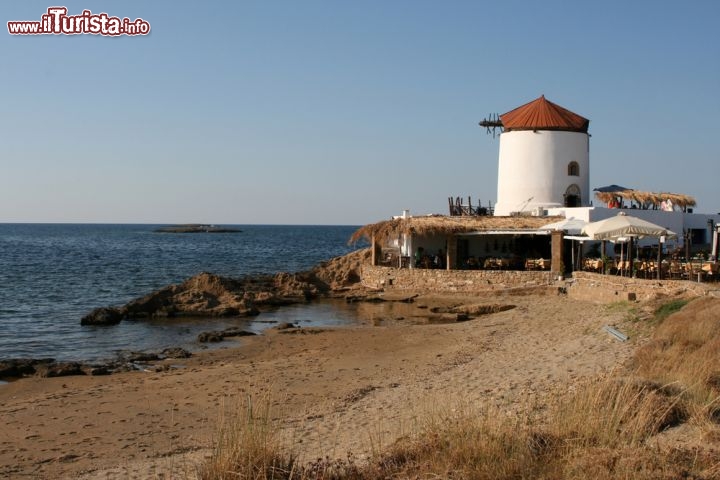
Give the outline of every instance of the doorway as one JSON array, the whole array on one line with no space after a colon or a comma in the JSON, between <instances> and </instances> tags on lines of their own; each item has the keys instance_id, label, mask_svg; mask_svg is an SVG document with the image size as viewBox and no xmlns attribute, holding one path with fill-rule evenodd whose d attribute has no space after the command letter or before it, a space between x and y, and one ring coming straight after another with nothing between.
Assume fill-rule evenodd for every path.
<instances>
[{"instance_id":1,"label":"doorway","mask_svg":"<svg viewBox=\"0 0 720 480\"><path fill-rule=\"evenodd\" d=\"M564 206L570 208L581 207L581 194L580 189L577 185L573 184L569 186L564 195Z\"/></svg>"}]
</instances>

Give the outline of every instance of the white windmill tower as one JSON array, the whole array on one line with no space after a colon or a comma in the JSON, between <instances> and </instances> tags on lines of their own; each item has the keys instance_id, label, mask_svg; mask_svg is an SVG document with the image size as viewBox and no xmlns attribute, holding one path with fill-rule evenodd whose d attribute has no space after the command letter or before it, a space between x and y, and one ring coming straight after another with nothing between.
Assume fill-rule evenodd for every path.
<instances>
[{"instance_id":1,"label":"white windmill tower","mask_svg":"<svg viewBox=\"0 0 720 480\"><path fill-rule=\"evenodd\" d=\"M490 129L501 128L499 155L498 182L498 196L494 211L495 216L503 216L525 212L533 212L555 207L578 207L589 206L590 201L589 180L589 120L545 99L544 95L539 98L495 118L483 120L480 125Z\"/></svg>"}]
</instances>

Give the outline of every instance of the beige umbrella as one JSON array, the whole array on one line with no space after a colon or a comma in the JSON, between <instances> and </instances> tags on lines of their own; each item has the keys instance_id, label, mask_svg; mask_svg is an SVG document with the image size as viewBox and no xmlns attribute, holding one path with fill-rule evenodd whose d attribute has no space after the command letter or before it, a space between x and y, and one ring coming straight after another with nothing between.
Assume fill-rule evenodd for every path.
<instances>
[{"instance_id":1,"label":"beige umbrella","mask_svg":"<svg viewBox=\"0 0 720 480\"><path fill-rule=\"evenodd\" d=\"M628 215L621 211L618 215L607 219L589 223L583 230L583 233L595 240L609 240L614 241L619 238L628 237L642 238L647 236L654 237L666 236L667 237L677 237L675 233L663 227L633 216Z\"/></svg>"},{"instance_id":2,"label":"beige umbrella","mask_svg":"<svg viewBox=\"0 0 720 480\"><path fill-rule=\"evenodd\" d=\"M541 230L549 230L547 231L561 230L565 231L568 235L577 235L589 224L586 221L572 217L563 220L544 225L539 228Z\"/></svg>"},{"instance_id":3,"label":"beige umbrella","mask_svg":"<svg viewBox=\"0 0 720 480\"><path fill-rule=\"evenodd\" d=\"M675 237L678 235L664 227L652 223L639 218L628 215L624 212L620 212L618 215L599 221L590 223L583 229L583 233L595 240L609 240L615 242L619 240L628 238L659 237L663 236L670 237ZM628 257L630 260L630 273L632 274L633 266L631 256L632 252L628 252ZM621 251L621 262L622 260L622 249Z\"/></svg>"}]
</instances>

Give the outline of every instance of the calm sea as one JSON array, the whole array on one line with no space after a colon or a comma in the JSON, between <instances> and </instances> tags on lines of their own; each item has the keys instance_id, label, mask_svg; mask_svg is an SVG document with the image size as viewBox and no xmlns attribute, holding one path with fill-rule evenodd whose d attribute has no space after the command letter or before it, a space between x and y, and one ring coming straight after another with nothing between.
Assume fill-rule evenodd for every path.
<instances>
[{"instance_id":1,"label":"calm sea","mask_svg":"<svg viewBox=\"0 0 720 480\"><path fill-rule=\"evenodd\" d=\"M348 247L347 242L356 226L278 226L236 225L241 233L184 234L155 233L156 225L0 224L0 359L51 357L60 360L99 360L112 358L119 350L155 350L170 346L198 349L193 340L200 331L237 326L259 331L271 320L290 321L307 325L328 324L346 324L354 321L352 312L326 303L293 306L262 314L255 319L205 319L135 322L125 321L116 326L104 327L80 326L80 318L95 307L124 304L132 299L204 271L235 277L253 274L307 270L321 261L347 253L357 247Z\"/></svg>"}]
</instances>

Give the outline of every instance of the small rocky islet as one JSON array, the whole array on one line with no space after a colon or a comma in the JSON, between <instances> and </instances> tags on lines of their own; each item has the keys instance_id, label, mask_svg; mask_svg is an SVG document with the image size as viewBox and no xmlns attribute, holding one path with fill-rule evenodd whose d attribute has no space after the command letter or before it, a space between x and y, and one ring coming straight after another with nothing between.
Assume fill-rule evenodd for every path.
<instances>
[{"instance_id":1,"label":"small rocky islet","mask_svg":"<svg viewBox=\"0 0 720 480\"><path fill-rule=\"evenodd\" d=\"M160 227L155 230L156 233L239 233L243 230L227 227L225 227L208 224L183 224L179 225L175 225Z\"/></svg>"}]
</instances>

